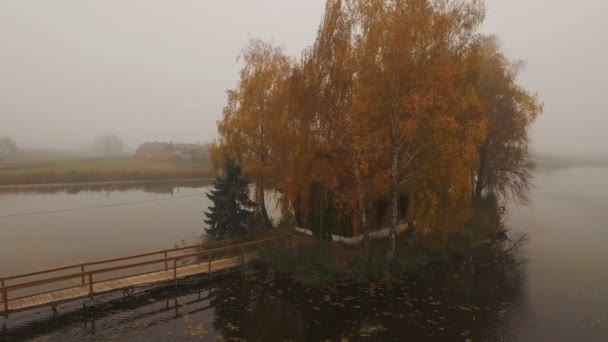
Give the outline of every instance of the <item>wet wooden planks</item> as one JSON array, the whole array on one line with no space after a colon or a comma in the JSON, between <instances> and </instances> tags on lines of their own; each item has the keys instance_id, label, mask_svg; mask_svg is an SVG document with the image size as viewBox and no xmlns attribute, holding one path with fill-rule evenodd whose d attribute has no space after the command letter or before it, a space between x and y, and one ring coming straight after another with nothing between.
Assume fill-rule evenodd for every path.
<instances>
[{"instance_id":1,"label":"wet wooden planks","mask_svg":"<svg viewBox=\"0 0 608 342\"><path fill-rule=\"evenodd\" d=\"M203 260L201 263L177 267L177 278L175 278L173 267L166 270L112 280L104 281L93 284L93 295L126 289L134 287L168 282L177 279L181 279L189 276L208 273L209 271L209 263ZM91 296L89 284L85 284L75 287L21 298L8 301L9 312L15 312L48 305L53 305L65 302L89 297ZM211 265L211 272L228 269L238 266L241 262L239 257L234 257L212 260ZM249 262L257 258L254 254L250 253L244 256L244 262ZM0 301L0 310L4 309L4 303Z\"/></svg>"}]
</instances>

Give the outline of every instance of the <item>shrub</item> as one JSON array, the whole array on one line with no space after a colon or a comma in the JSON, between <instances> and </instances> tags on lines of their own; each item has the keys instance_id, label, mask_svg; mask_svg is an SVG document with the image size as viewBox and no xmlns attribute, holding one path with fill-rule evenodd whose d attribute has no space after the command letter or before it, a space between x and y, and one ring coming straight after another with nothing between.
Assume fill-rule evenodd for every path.
<instances>
[{"instance_id":1,"label":"shrub","mask_svg":"<svg viewBox=\"0 0 608 342\"><path fill-rule=\"evenodd\" d=\"M313 286L321 286L332 285L341 277L341 273L332 252L332 248L331 244L323 241L319 241L310 245L297 247L293 249L264 249L259 251L263 261L267 267L271 270L280 275L290 277L295 281L304 285Z\"/></svg>"}]
</instances>

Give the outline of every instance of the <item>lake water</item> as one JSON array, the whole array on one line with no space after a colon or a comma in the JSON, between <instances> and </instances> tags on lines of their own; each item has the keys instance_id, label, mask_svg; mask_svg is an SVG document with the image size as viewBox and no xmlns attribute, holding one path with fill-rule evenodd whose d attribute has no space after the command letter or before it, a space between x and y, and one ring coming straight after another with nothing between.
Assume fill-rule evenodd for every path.
<instances>
[{"instance_id":1,"label":"lake water","mask_svg":"<svg viewBox=\"0 0 608 342\"><path fill-rule=\"evenodd\" d=\"M529 313L529 329L522 333L531 340L564 341L608 341L608 181L608 168L573 168L564 170L538 174L531 206L511 208L509 216L512 229L530 234L526 249L527 264L523 271L525 279L524 296Z\"/></svg>"},{"instance_id":2,"label":"lake water","mask_svg":"<svg viewBox=\"0 0 608 342\"><path fill-rule=\"evenodd\" d=\"M530 206L511 206L508 216L511 237L526 233L529 238L517 260L491 253L478 255L446 272L431 272L387 286L350 286L326 291L306 289L262 274L244 282L241 276L223 277L216 281L187 284L177 289L161 288L143 293L131 299L114 301L83 311L68 305L54 318L48 309L13 315L0 332L0 339L85 340L244 340L381 340L476 341L480 340L567 341L608 341L608 181L608 168L574 168L537 174ZM0 193L0 216L119 204L125 205L59 213L0 218L0 275L19 273L77 262L166 248L184 242L195 242L203 231L203 215L207 202L204 184L102 191L84 191L77 193Z\"/></svg>"},{"instance_id":3,"label":"lake water","mask_svg":"<svg viewBox=\"0 0 608 342\"><path fill-rule=\"evenodd\" d=\"M171 248L177 244L196 244L204 232L204 212L210 203L205 195L209 184L198 183L178 185L157 184L130 186L117 186L111 189L101 187L93 188L48 189L43 193L29 191L0 193L0 275L19 274L95 260L113 258ZM76 211L69 211L35 215L30 213L57 211L79 208L92 208ZM24 216L2 217L15 214Z\"/></svg>"}]
</instances>

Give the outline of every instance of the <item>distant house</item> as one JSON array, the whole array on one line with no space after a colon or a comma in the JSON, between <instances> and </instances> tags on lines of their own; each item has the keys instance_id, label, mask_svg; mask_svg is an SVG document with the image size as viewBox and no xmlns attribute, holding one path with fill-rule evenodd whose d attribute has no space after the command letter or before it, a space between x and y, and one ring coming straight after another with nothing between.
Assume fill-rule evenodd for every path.
<instances>
[{"instance_id":1,"label":"distant house","mask_svg":"<svg viewBox=\"0 0 608 342\"><path fill-rule=\"evenodd\" d=\"M174 160L195 162L199 162L208 160L208 147L196 144L187 144L175 143L177 144L162 142L148 142L139 146L136 152L136 159L143 160L150 160L167 161Z\"/></svg>"},{"instance_id":2,"label":"distant house","mask_svg":"<svg viewBox=\"0 0 608 342\"><path fill-rule=\"evenodd\" d=\"M174 144L173 146L176 159L184 161L202 161L208 159L208 148L204 146L196 144Z\"/></svg>"},{"instance_id":3,"label":"distant house","mask_svg":"<svg viewBox=\"0 0 608 342\"><path fill-rule=\"evenodd\" d=\"M136 159L143 160L152 160L167 161L175 159L175 151L174 147L172 143L158 142L148 142L139 146L136 152Z\"/></svg>"}]
</instances>

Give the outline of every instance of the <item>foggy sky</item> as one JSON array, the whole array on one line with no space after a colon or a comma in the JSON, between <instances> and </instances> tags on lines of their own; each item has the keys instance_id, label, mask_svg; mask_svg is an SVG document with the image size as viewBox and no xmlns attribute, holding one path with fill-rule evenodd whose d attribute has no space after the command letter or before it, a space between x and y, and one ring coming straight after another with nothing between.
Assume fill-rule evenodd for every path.
<instances>
[{"instance_id":1,"label":"foggy sky","mask_svg":"<svg viewBox=\"0 0 608 342\"><path fill-rule=\"evenodd\" d=\"M114 132L131 147L148 140L168 140L188 142L209 141L216 136L216 124L226 100L225 89L235 86L239 64L236 58L250 38L270 39L284 46L289 54L296 55L313 41L324 7L324 0L224 0L220 1L188 0L171 1L161 0L2 0L0 4L0 136L9 135L22 146L65 148L80 148L104 132ZM532 133L535 149L541 152L563 153L608 154L608 140L604 133L608 125L608 101L603 93L608 87L608 72L603 62L608 61L608 49L605 45L606 24L602 22L608 6L602 0L568 1L542 0L488 0L484 32L498 34L509 57L528 61L520 79L523 85L539 94L545 105L545 112L535 125Z\"/></svg>"}]
</instances>

